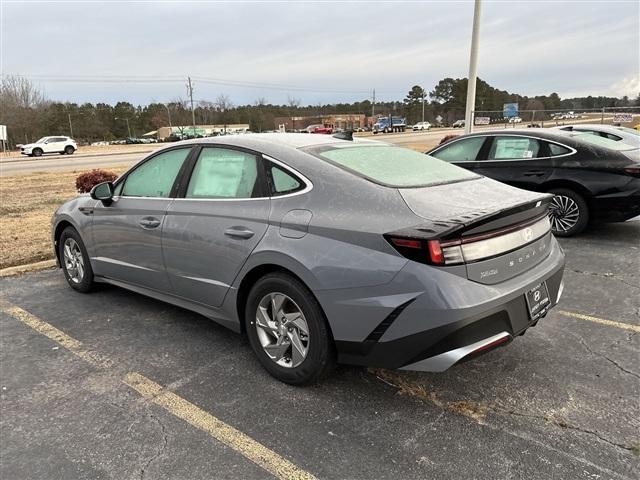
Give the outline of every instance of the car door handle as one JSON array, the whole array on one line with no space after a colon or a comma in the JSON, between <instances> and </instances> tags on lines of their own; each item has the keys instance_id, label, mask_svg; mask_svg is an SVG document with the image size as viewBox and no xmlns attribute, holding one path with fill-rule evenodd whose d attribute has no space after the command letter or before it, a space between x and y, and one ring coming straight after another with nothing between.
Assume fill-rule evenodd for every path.
<instances>
[{"instance_id":1,"label":"car door handle","mask_svg":"<svg viewBox=\"0 0 640 480\"><path fill-rule=\"evenodd\" d=\"M224 234L230 237L245 239L248 239L254 236L254 232L250 230L245 227L237 226L239 227L232 227L225 230Z\"/></svg>"},{"instance_id":2,"label":"car door handle","mask_svg":"<svg viewBox=\"0 0 640 480\"><path fill-rule=\"evenodd\" d=\"M154 217L146 217L141 220L140 219L139 225L143 228L148 229L152 229L156 228L161 224L160 220Z\"/></svg>"},{"instance_id":3,"label":"car door handle","mask_svg":"<svg viewBox=\"0 0 640 480\"><path fill-rule=\"evenodd\" d=\"M545 171L539 170L532 170L524 172L524 176L543 176L545 173Z\"/></svg>"}]
</instances>

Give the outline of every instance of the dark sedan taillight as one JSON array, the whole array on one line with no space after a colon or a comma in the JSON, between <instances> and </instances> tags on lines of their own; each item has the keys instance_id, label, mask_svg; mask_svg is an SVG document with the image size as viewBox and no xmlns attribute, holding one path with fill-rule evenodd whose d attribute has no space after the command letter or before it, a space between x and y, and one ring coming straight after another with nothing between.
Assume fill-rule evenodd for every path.
<instances>
[{"instance_id":1,"label":"dark sedan taillight","mask_svg":"<svg viewBox=\"0 0 640 480\"><path fill-rule=\"evenodd\" d=\"M636 165L632 165L634 166L625 167L624 170L628 175L635 177L640 178L640 166Z\"/></svg>"}]
</instances>

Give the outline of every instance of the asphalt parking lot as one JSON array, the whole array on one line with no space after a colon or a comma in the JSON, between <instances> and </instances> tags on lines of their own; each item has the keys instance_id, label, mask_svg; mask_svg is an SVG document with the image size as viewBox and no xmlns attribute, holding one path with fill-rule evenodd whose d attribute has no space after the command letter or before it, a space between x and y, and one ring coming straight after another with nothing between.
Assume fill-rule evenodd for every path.
<instances>
[{"instance_id":1,"label":"asphalt parking lot","mask_svg":"<svg viewBox=\"0 0 640 480\"><path fill-rule=\"evenodd\" d=\"M89 295L77 294L67 286L60 271L51 270L0 280L1 466L1 479L205 479L246 478L406 479L443 478L637 479L640 469L640 221L596 227L577 238L560 240L566 253L565 292L560 304L539 324L507 346L441 374L405 373L341 367L325 383L299 389L279 383L260 368L245 339L195 314L111 286Z\"/></svg>"}]
</instances>

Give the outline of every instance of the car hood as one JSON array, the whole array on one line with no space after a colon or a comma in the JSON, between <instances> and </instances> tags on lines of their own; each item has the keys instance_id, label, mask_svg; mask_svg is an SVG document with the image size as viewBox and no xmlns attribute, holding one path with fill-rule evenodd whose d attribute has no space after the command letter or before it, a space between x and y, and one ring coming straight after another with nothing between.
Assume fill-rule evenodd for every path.
<instances>
[{"instance_id":1,"label":"car hood","mask_svg":"<svg viewBox=\"0 0 640 480\"><path fill-rule=\"evenodd\" d=\"M19 148L32 148L41 144L34 143L30 143L28 144L24 144Z\"/></svg>"},{"instance_id":2,"label":"car hood","mask_svg":"<svg viewBox=\"0 0 640 480\"><path fill-rule=\"evenodd\" d=\"M485 177L471 180L447 184L416 188L402 188L398 190L409 208L417 215L428 220L465 225L469 225L487 217L528 204L535 204L550 197L551 195L518 189Z\"/></svg>"}]
</instances>

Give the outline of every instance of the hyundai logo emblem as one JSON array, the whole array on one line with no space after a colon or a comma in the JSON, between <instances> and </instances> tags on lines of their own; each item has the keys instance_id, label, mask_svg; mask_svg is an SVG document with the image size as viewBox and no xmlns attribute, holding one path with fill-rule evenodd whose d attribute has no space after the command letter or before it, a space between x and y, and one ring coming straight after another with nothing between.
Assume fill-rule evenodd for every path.
<instances>
[{"instance_id":1,"label":"hyundai logo emblem","mask_svg":"<svg viewBox=\"0 0 640 480\"><path fill-rule=\"evenodd\" d=\"M530 228L526 228L522 231L522 235L525 241L530 241L533 237L533 230Z\"/></svg>"}]
</instances>

